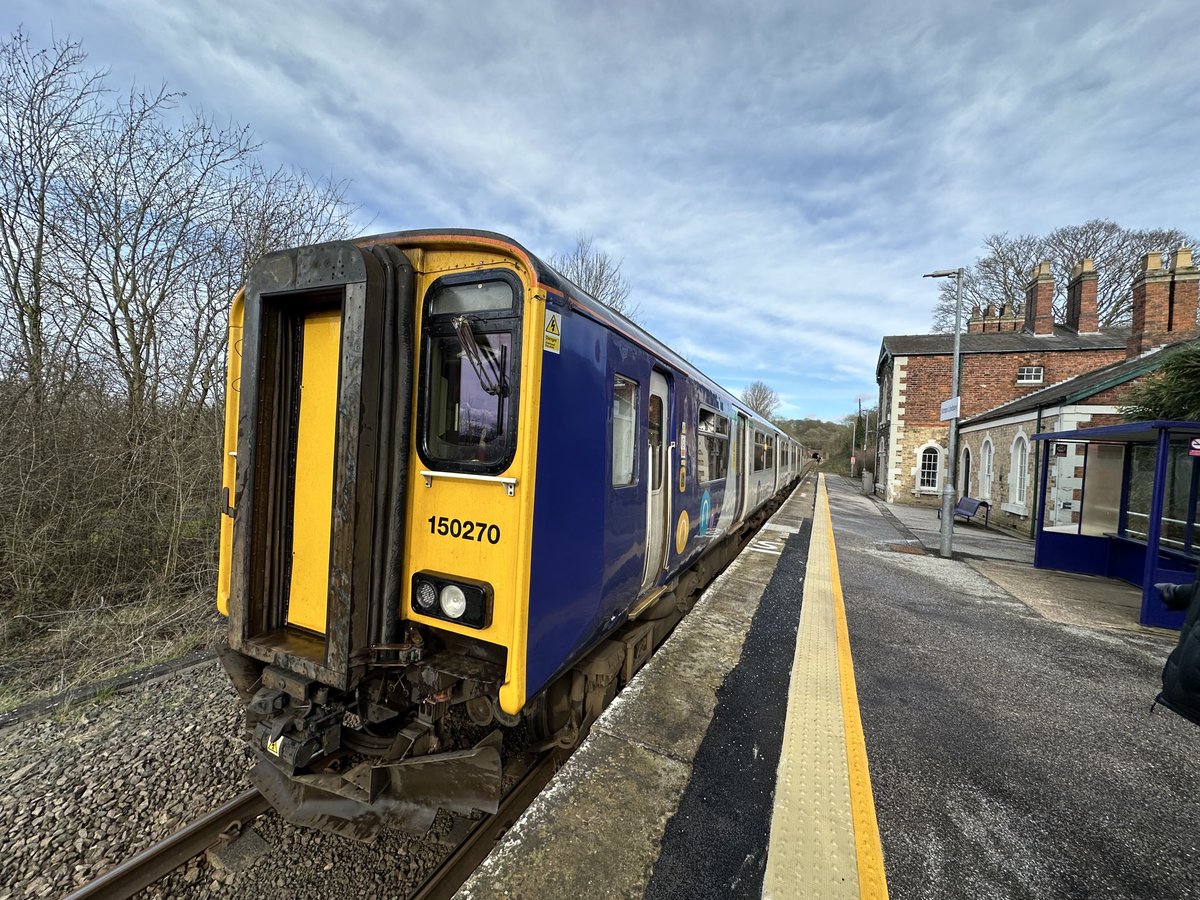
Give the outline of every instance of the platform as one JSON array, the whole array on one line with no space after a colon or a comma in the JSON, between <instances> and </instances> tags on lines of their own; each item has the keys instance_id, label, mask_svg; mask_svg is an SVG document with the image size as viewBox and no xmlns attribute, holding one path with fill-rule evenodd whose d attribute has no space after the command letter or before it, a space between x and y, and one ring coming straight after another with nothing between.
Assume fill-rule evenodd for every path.
<instances>
[{"instance_id":1,"label":"platform","mask_svg":"<svg viewBox=\"0 0 1200 900\"><path fill-rule=\"evenodd\" d=\"M936 512L880 505L847 479L832 477L814 507L814 490L803 486L710 589L673 635L594 727L589 738L459 894L470 898L667 898L896 896L1200 898L1194 879L1195 798L1200 792L1197 728L1176 716L1148 713L1174 634L1120 622L1124 585L1026 568L1027 543L956 526L955 560L926 554L923 536L934 542ZM861 737L851 715L858 697Z\"/></svg>"},{"instance_id":2,"label":"platform","mask_svg":"<svg viewBox=\"0 0 1200 900\"><path fill-rule=\"evenodd\" d=\"M679 628L595 725L584 744L463 889L459 897L526 897L739 896L748 891L778 897L884 897L882 861L857 710L827 502L818 486L815 525L813 515L814 484L803 482L738 558L707 591Z\"/></svg>"}]
</instances>

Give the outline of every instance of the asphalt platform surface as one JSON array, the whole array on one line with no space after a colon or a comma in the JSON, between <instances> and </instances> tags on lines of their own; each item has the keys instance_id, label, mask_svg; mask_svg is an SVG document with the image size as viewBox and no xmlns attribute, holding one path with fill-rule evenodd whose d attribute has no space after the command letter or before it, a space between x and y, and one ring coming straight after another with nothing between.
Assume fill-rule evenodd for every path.
<instances>
[{"instance_id":1,"label":"asphalt platform surface","mask_svg":"<svg viewBox=\"0 0 1200 900\"><path fill-rule=\"evenodd\" d=\"M691 777L662 839L662 850L644 895L645 900L699 900L703 898L758 897L762 892L775 786L787 709L788 692L812 522L808 517L799 533L788 538L747 633L739 664L732 669L717 692L717 704L707 732L694 759Z\"/></svg>"},{"instance_id":2,"label":"asphalt platform surface","mask_svg":"<svg viewBox=\"0 0 1200 900\"><path fill-rule=\"evenodd\" d=\"M827 481L869 762L891 898L1200 898L1200 728L1162 709L1150 713L1164 659L1176 635L1130 625L1124 629L1085 624L1019 598L1050 576L1032 569L1003 588L963 560L912 554L914 531L848 480L831 476ZM981 529L971 535L978 548L994 543Z\"/></svg>"}]
</instances>

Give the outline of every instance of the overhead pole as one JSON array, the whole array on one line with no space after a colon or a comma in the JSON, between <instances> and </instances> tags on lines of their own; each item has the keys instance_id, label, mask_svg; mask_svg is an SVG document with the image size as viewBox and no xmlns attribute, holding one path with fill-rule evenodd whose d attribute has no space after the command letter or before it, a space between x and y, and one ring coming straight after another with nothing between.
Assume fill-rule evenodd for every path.
<instances>
[{"instance_id":1,"label":"overhead pole","mask_svg":"<svg viewBox=\"0 0 1200 900\"><path fill-rule=\"evenodd\" d=\"M961 332L963 268L936 271L923 276L933 278L956 277L956 294L951 381L951 401L958 400L958 404L951 410L952 414L949 418L949 427L946 474L943 483L941 510L940 555L944 558L952 558L954 495L955 491L958 431L958 420L961 407L959 396L960 342Z\"/></svg>"}]
</instances>

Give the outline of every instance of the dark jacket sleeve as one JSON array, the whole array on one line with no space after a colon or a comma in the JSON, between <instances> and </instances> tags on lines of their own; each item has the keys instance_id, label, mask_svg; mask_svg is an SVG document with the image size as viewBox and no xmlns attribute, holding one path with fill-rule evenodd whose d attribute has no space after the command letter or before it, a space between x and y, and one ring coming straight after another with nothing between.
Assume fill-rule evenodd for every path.
<instances>
[{"instance_id":1,"label":"dark jacket sleeve","mask_svg":"<svg viewBox=\"0 0 1200 900\"><path fill-rule=\"evenodd\" d=\"M1200 585L1200 580L1190 583L1173 585L1173 590L1162 591L1160 595L1167 606L1173 610L1187 609L1197 594L1197 586Z\"/></svg>"}]
</instances>

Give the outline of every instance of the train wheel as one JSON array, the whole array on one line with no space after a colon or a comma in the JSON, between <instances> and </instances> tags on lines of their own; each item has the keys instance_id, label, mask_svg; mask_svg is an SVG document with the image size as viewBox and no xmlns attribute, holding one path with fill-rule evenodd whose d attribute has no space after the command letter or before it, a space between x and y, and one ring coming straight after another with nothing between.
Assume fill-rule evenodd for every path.
<instances>
[{"instance_id":1,"label":"train wheel","mask_svg":"<svg viewBox=\"0 0 1200 900\"><path fill-rule=\"evenodd\" d=\"M538 744L558 739L574 723L578 722L582 711L581 704L571 702L571 687L575 676L573 672L569 672L536 697L526 709L525 716L530 737L533 742Z\"/></svg>"}]
</instances>

